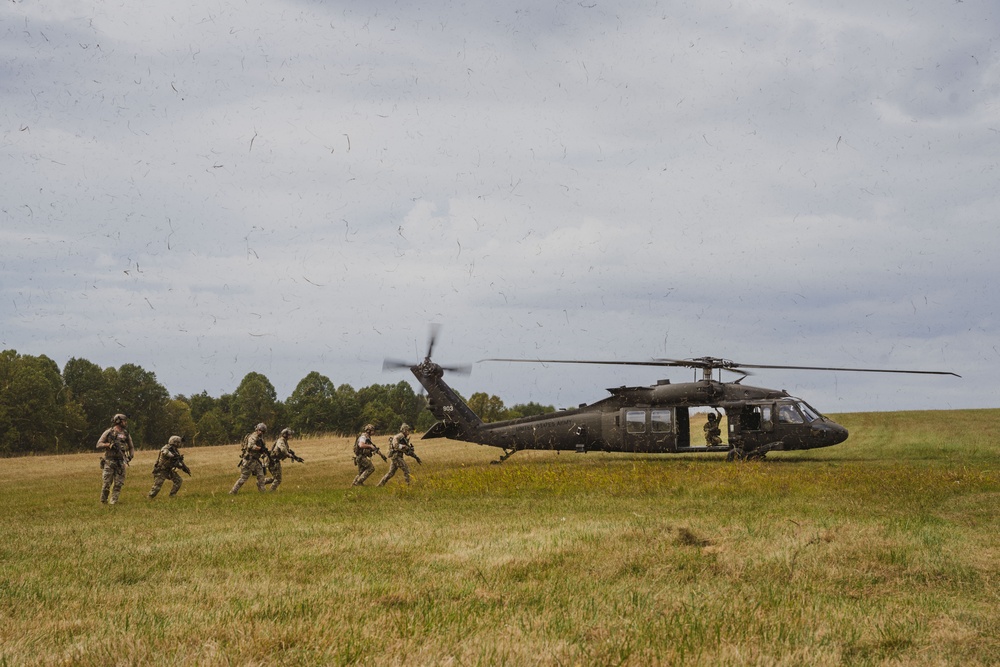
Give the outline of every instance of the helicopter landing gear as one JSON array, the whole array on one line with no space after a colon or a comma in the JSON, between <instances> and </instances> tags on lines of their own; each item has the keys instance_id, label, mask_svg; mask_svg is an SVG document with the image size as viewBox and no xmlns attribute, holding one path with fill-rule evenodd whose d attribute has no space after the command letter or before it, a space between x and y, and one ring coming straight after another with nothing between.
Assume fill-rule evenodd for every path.
<instances>
[{"instance_id":1,"label":"helicopter landing gear","mask_svg":"<svg viewBox=\"0 0 1000 667\"><path fill-rule=\"evenodd\" d=\"M763 445L751 450L745 450L740 448L734 447L727 452L726 461L761 461L765 459L767 453L773 449L781 449L783 444L781 440Z\"/></svg>"},{"instance_id":2,"label":"helicopter landing gear","mask_svg":"<svg viewBox=\"0 0 1000 667\"><path fill-rule=\"evenodd\" d=\"M504 449L504 454L499 459L495 461L490 461L491 465L497 465L503 462L511 456L517 451L516 449L510 450Z\"/></svg>"},{"instance_id":3,"label":"helicopter landing gear","mask_svg":"<svg viewBox=\"0 0 1000 667\"><path fill-rule=\"evenodd\" d=\"M766 453L756 450L748 452L742 450L732 449L728 451L726 458L727 462L738 461L757 461L765 459Z\"/></svg>"}]
</instances>

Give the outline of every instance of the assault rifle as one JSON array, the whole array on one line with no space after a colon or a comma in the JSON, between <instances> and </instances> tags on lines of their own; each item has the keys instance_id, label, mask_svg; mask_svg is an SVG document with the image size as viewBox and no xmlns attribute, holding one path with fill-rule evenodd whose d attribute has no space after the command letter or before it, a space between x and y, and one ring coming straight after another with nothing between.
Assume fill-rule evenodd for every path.
<instances>
[{"instance_id":1,"label":"assault rifle","mask_svg":"<svg viewBox=\"0 0 1000 667\"><path fill-rule=\"evenodd\" d=\"M176 467L180 469L184 472L189 476L191 476L191 472L187 465L184 463L184 459L183 455L178 455Z\"/></svg>"},{"instance_id":2,"label":"assault rifle","mask_svg":"<svg viewBox=\"0 0 1000 667\"><path fill-rule=\"evenodd\" d=\"M295 454L294 451L287 447L287 442L286 445L286 449L288 454L288 458L296 462L305 463L304 459ZM280 451L277 446L277 441L272 447L268 454L270 460L275 460L279 454ZM279 461L282 459L276 459Z\"/></svg>"},{"instance_id":3,"label":"assault rifle","mask_svg":"<svg viewBox=\"0 0 1000 667\"><path fill-rule=\"evenodd\" d=\"M422 465L422 461L415 453L413 446L409 445L403 449L404 453L410 456L415 459L417 463Z\"/></svg>"}]
</instances>

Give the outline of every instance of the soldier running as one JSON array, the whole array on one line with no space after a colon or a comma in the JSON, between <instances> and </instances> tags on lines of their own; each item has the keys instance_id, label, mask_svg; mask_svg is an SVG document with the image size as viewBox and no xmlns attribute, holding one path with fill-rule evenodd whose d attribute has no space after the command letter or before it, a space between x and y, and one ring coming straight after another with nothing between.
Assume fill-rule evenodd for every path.
<instances>
[{"instance_id":1,"label":"soldier running","mask_svg":"<svg viewBox=\"0 0 1000 667\"><path fill-rule=\"evenodd\" d=\"M271 475L265 481L265 487L269 484L272 492L276 491L282 481L282 468L281 461L290 458L291 460L304 463L304 460L296 455L288 446L288 440L294 433L291 429L286 428L281 431L278 439L269 454L269 464L268 469Z\"/></svg>"},{"instance_id":2,"label":"soldier running","mask_svg":"<svg viewBox=\"0 0 1000 667\"><path fill-rule=\"evenodd\" d=\"M229 493L235 495L252 474L256 477L258 491L262 493L265 489L265 477L264 466L261 459L267 459L268 451L264 438L266 430L266 424L258 423L253 432L246 436L239 464L241 475Z\"/></svg>"},{"instance_id":3,"label":"soldier running","mask_svg":"<svg viewBox=\"0 0 1000 667\"><path fill-rule=\"evenodd\" d=\"M418 464L422 463L420 459L415 453L412 445L409 440L411 429L409 425L404 423L401 427L401 431L391 439L389 456L391 460L389 469L385 475L378 484L378 486L384 486L393 476L398 469L402 469L406 484L410 484L410 471L404 459L404 455L410 456L416 460Z\"/></svg>"},{"instance_id":4,"label":"soldier running","mask_svg":"<svg viewBox=\"0 0 1000 667\"><path fill-rule=\"evenodd\" d=\"M351 486L362 486L364 482L375 470L374 464L371 460L373 455L377 453L385 461L387 460L385 456L372 441L371 437L375 431L375 427L371 424L367 424L356 441L354 447L354 462L358 469L358 473Z\"/></svg>"},{"instance_id":5,"label":"soldier running","mask_svg":"<svg viewBox=\"0 0 1000 667\"><path fill-rule=\"evenodd\" d=\"M174 435L168 439L168 443L161 448L153 468L154 481L148 496L151 500L158 494L164 482L169 478L172 482L172 487L169 493L170 496L175 496L182 485L182 479L175 469L180 469L190 477L191 471L184 462L184 458L178 448L184 441L182 437Z\"/></svg>"},{"instance_id":6,"label":"soldier running","mask_svg":"<svg viewBox=\"0 0 1000 667\"><path fill-rule=\"evenodd\" d=\"M100 502L105 503L116 504L125 479L125 468L134 456L134 445L127 428L127 416L120 413L113 417L112 426L101 435L95 449L105 450L101 460L102 476L103 483Z\"/></svg>"}]
</instances>

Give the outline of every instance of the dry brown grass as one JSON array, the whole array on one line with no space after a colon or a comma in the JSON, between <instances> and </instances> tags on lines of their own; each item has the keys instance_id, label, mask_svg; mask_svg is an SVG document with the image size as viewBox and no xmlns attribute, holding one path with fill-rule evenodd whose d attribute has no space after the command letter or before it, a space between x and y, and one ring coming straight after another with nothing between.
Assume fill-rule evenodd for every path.
<instances>
[{"instance_id":1,"label":"dry brown grass","mask_svg":"<svg viewBox=\"0 0 1000 667\"><path fill-rule=\"evenodd\" d=\"M292 443L307 464L285 463L285 482L278 494L258 494L251 484L234 498L226 494L237 475L237 446L185 449L192 472L178 496L146 500L154 451L138 453L118 507L99 506L99 454L0 460L0 502L9 526L0 552L0 664L56 665L159 664L201 665L456 664L990 665L1000 662L998 502L1000 498L1000 454L983 443L972 460L959 455L984 425L948 415L953 430L935 440L884 429L892 417L880 417L878 439L854 424L859 446L827 449L821 456L784 455L763 463L727 464L717 457L520 453L501 466L489 466L497 451L445 440L417 444L424 466L412 466L416 483L407 488L398 474L386 488L352 488L351 438L311 438ZM875 456L876 438L910 458Z\"/></svg>"}]
</instances>

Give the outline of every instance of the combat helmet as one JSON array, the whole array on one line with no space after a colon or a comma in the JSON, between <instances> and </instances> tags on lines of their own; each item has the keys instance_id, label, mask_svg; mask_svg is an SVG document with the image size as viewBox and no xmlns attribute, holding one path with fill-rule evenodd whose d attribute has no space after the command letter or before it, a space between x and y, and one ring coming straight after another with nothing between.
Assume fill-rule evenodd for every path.
<instances>
[{"instance_id":1,"label":"combat helmet","mask_svg":"<svg viewBox=\"0 0 1000 667\"><path fill-rule=\"evenodd\" d=\"M265 423L261 422L256 425L255 430L260 432L264 432L268 429L267 428Z\"/></svg>"},{"instance_id":2,"label":"combat helmet","mask_svg":"<svg viewBox=\"0 0 1000 667\"><path fill-rule=\"evenodd\" d=\"M120 413L115 414L112 420L112 425L125 424L128 418L126 414Z\"/></svg>"},{"instance_id":3,"label":"combat helmet","mask_svg":"<svg viewBox=\"0 0 1000 667\"><path fill-rule=\"evenodd\" d=\"M183 443L183 437L175 435L168 438L168 444L176 447Z\"/></svg>"}]
</instances>

